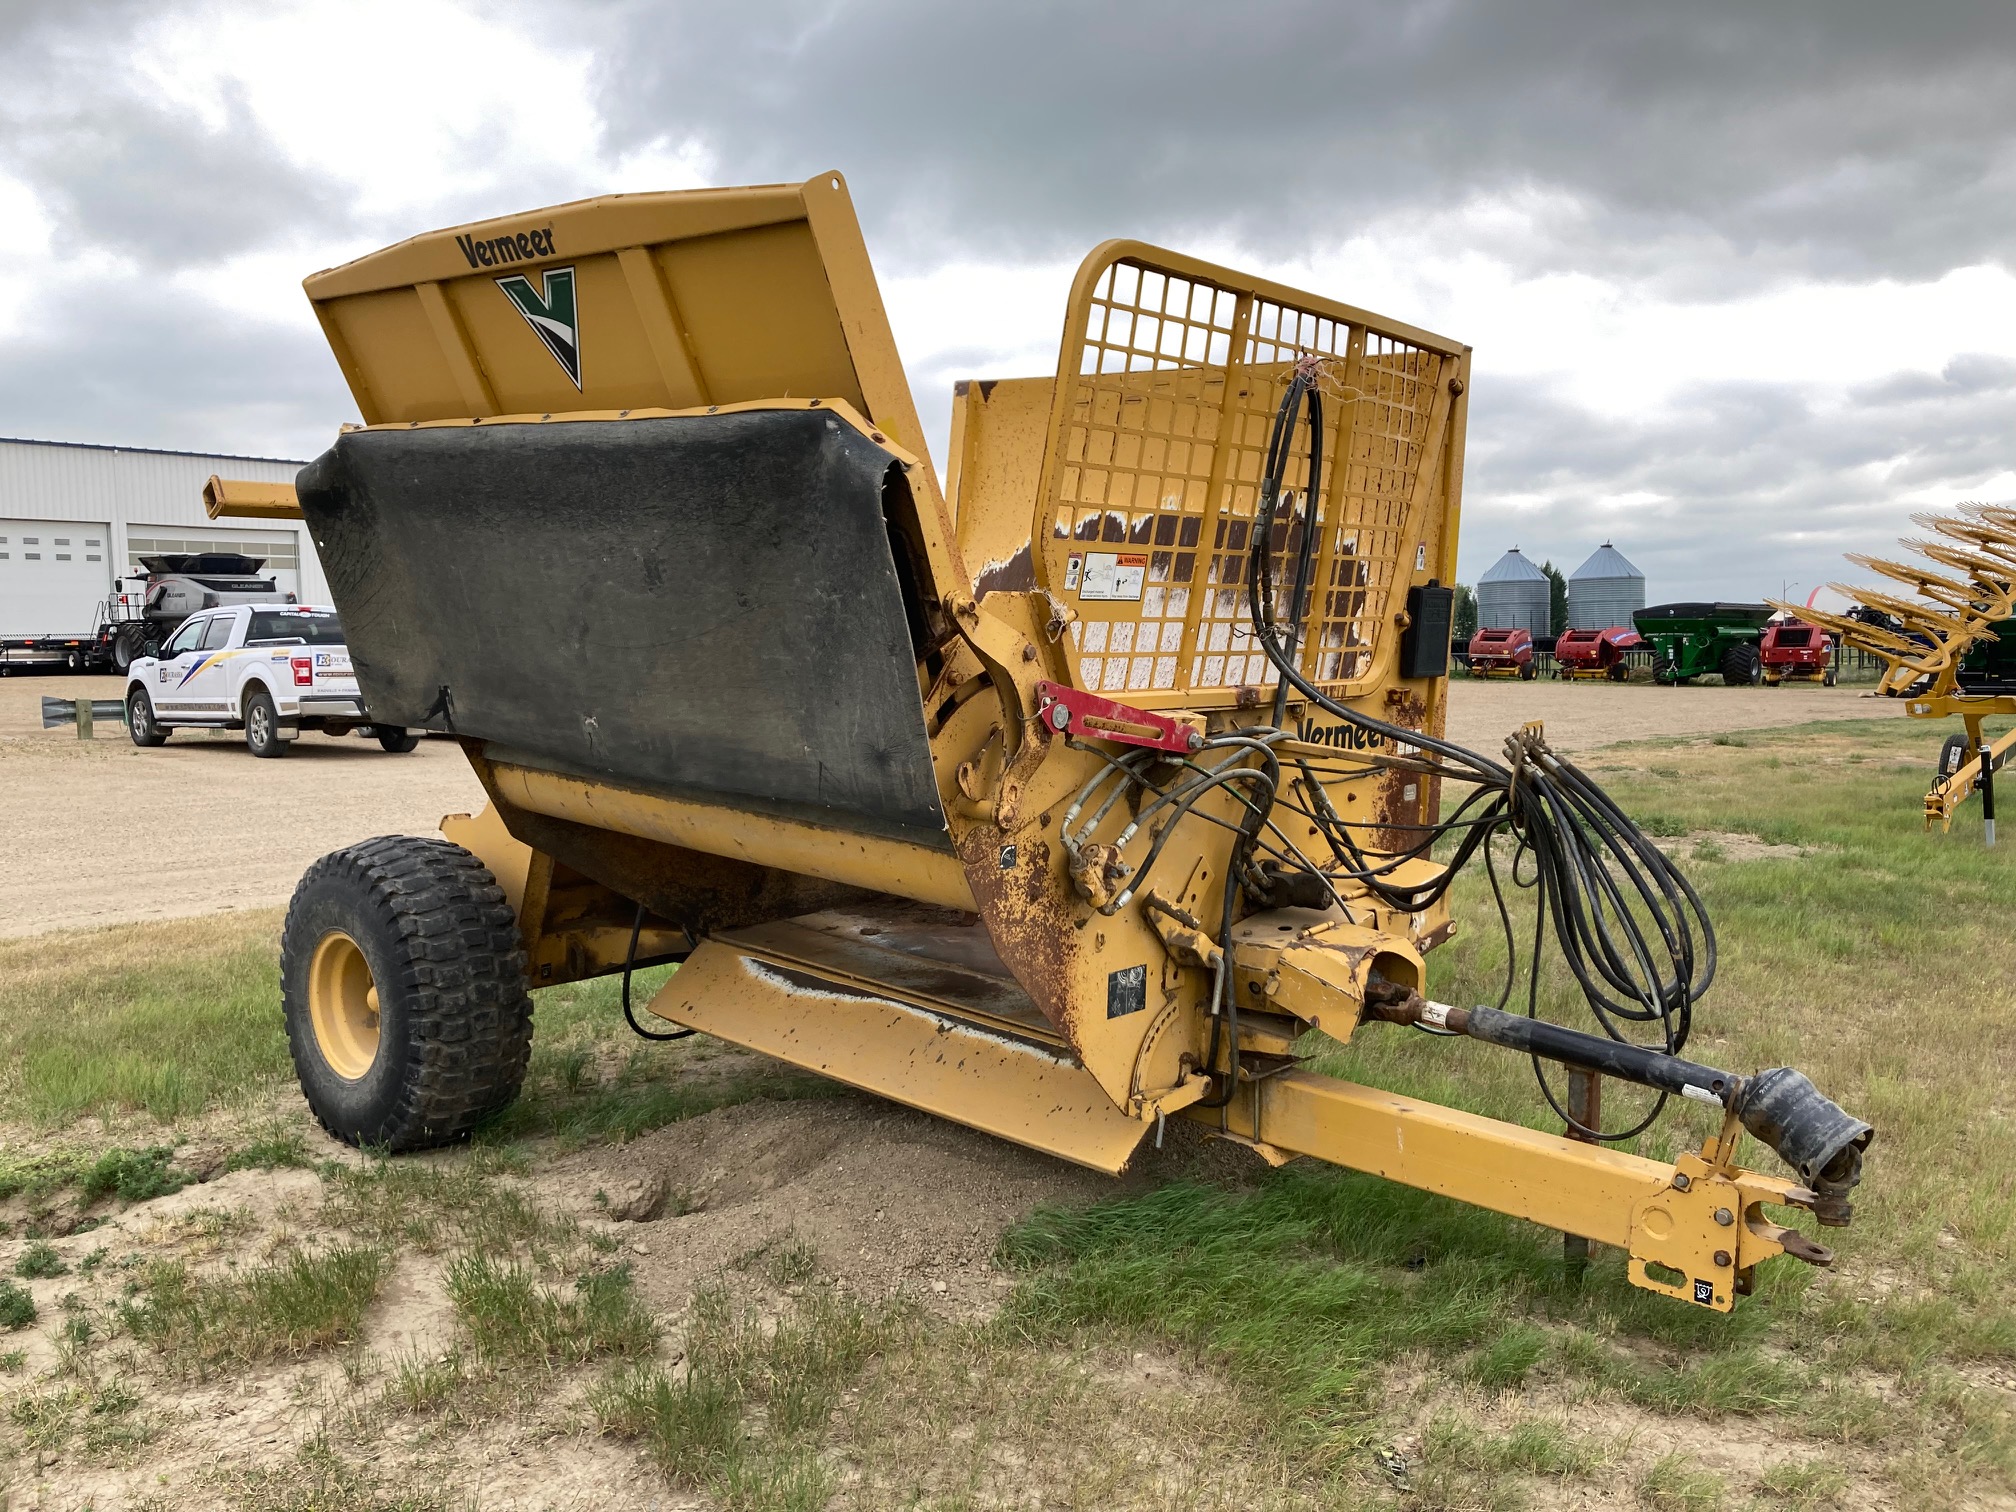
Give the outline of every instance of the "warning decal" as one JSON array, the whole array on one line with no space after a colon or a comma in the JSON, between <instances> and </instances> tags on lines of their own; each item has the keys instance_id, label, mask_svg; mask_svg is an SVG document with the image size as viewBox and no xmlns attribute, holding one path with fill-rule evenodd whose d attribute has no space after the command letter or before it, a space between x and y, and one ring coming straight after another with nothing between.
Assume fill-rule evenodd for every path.
<instances>
[{"instance_id":1,"label":"warning decal","mask_svg":"<svg viewBox=\"0 0 2016 1512\"><path fill-rule=\"evenodd\" d=\"M1148 560L1147 553L1127 554L1092 552L1085 556L1080 596L1082 600L1137 601L1142 599Z\"/></svg>"},{"instance_id":2,"label":"warning decal","mask_svg":"<svg viewBox=\"0 0 2016 1512\"><path fill-rule=\"evenodd\" d=\"M1146 965L1136 965L1109 973L1107 1011L1109 1020L1146 1009Z\"/></svg>"}]
</instances>

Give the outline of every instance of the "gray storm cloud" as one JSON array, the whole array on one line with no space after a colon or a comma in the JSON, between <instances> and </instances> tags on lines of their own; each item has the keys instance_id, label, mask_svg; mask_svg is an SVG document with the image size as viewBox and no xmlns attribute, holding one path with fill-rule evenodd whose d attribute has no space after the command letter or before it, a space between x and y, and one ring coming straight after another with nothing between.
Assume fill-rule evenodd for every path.
<instances>
[{"instance_id":1,"label":"gray storm cloud","mask_svg":"<svg viewBox=\"0 0 2016 1512\"><path fill-rule=\"evenodd\" d=\"M1067 262L1108 234L1243 249L1250 262L1316 261L1348 240L1434 232L1449 258L1471 252L1523 275L1586 273L1633 299L1712 303L1818 283L1925 282L1960 266L2009 265L2016 242L2016 6L1960 3L1614 4L1600 0L1218 3L1026 4L993 8L778 0L761 8L613 0L516 0L481 12L560 51L588 50L605 165L645 148L698 144L720 183L767 181L844 168L884 274L925 273L948 260ZM592 163L575 182L549 162L521 170L489 149L491 123L473 116L457 126L468 173L445 173L421 211L366 213L356 187L289 158L221 78L206 116L166 101L125 61L136 28L211 15L214 6L0 0L0 169L34 193L68 267L90 267L0 342L0 432L278 455L318 451L350 406L304 306L289 322L241 312L212 275L238 253L282 246L308 270L421 229L606 190ZM1471 574L1513 541L1571 567L1612 534L1668 597L1753 593L1842 575L1841 550L1879 548L1901 527L1905 492L1967 489L2012 467L2016 379L2002 357L1957 355L1938 373L1902 372L1852 390L1758 381L1739 347L1724 379L1684 389L1624 420L1589 412L1546 384L1514 376L1488 348L1477 354L1465 528ZM932 357L924 409L936 417L970 338L952 331ZM1466 222L1464 207L1508 204L1525 213ZM1001 371L983 349L970 351L972 375ZM317 67L308 23L297 68Z\"/></svg>"},{"instance_id":2,"label":"gray storm cloud","mask_svg":"<svg viewBox=\"0 0 2016 1512\"><path fill-rule=\"evenodd\" d=\"M1134 3L949 7L921 0L856 5L779 0L759 20L714 5L612 4L601 8L600 101L613 144L698 137L732 178L790 178L839 162L916 256L1002 245L1054 256L1113 234L1233 234L1243 245L1294 254L1349 234L1380 217L1445 208L1471 197L1539 190L1563 197L1559 221L1491 250L1530 272L1572 267L1701 294L1788 277L1916 277L2009 255L2016 224L2016 151L2005 106L2016 83L2016 9L2002 3L1894 5L1817 0L1761 6L1741 0L1612 4L1580 0L1438 0L1408 7L1312 0L1266 5Z\"/></svg>"}]
</instances>

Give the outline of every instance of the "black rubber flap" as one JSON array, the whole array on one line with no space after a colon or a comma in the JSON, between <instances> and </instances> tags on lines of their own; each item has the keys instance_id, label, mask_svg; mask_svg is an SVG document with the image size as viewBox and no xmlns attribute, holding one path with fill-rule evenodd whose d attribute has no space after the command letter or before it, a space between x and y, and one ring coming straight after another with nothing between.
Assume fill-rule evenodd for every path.
<instances>
[{"instance_id":1,"label":"black rubber flap","mask_svg":"<svg viewBox=\"0 0 2016 1512\"><path fill-rule=\"evenodd\" d=\"M368 708L388 721L481 738L567 770L736 807L946 848L908 629L884 514L884 486L904 487L891 455L828 413L812 410L627 420L352 432L299 474L298 493L339 608Z\"/></svg>"}]
</instances>

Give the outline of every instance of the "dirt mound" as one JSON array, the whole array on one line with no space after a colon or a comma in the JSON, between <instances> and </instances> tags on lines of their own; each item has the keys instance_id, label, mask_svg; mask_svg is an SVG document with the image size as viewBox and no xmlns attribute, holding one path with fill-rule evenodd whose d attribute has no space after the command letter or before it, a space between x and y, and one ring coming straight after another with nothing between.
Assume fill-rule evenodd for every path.
<instances>
[{"instance_id":1,"label":"dirt mound","mask_svg":"<svg viewBox=\"0 0 2016 1512\"><path fill-rule=\"evenodd\" d=\"M795 1244L815 1251L819 1270L868 1299L911 1293L938 1309L968 1315L990 1311L1007 1284L990 1260L1001 1233L1033 1208L1048 1203L1084 1204L1123 1190L1112 1179L870 1097L848 1095L819 1101L742 1105L666 1127L629 1144L564 1155L543 1166L532 1185L541 1204L587 1221L606 1217L606 1196L642 1174L661 1176L670 1193L663 1217L620 1225L640 1287L662 1308L683 1307L695 1284L723 1268L748 1267Z\"/></svg>"}]
</instances>

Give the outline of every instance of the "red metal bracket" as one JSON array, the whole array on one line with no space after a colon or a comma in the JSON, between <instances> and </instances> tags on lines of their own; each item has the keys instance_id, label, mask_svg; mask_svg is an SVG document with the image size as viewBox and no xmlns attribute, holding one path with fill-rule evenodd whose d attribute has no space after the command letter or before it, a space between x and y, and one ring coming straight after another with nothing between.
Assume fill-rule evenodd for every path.
<instances>
[{"instance_id":1,"label":"red metal bracket","mask_svg":"<svg viewBox=\"0 0 2016 1512\"><path fill-rule=\"evenodd\" d=\"M1184 754L1200 749L1203 743L1203 733L1167 716L1131 707L1048 680L1037 684L1038 717L1054 732Z\"/></svg>"}]
</instances>

